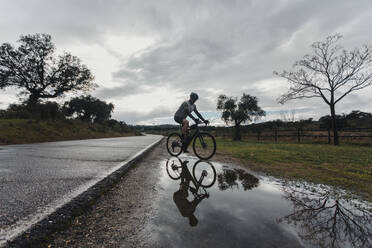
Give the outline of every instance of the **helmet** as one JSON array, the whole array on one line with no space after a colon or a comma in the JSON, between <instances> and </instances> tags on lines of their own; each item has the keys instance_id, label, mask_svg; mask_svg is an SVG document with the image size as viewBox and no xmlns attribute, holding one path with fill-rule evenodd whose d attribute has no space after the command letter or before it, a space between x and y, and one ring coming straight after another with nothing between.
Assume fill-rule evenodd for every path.
<instances>
[{"instance_id":1,"label":"helmet","mask_svg":"<svg viewBox=\"0 0 372 248\"><path fill-rule=\"evenodd\" d=\"M199 97L198 96L196 93L192 92L190 95L190 99L194 101L195 103L196 99L197 101Z\"/></svg>"}]
</instances>

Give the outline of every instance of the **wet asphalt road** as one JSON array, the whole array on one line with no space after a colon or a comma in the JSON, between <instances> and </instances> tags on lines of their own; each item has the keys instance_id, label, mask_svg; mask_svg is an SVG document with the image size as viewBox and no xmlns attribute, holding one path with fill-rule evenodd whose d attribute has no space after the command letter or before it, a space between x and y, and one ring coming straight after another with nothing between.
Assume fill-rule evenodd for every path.
<instances>
[{"instance_id":1,"label":"wet asphalt road","mask_svg":"<svg viewBox=\"0 0 372 248\"><path fill-rule=\"evenodd\" d=\"M53 211L53 207L66 201L93 183L99 180L117 168L120 164L151 144L159 140L162 136L149 135L143 136L116 138L70 141L20 145L0 146L0 242L30 222L35 220L48 212Z\"/></svg>"}]
</instances>

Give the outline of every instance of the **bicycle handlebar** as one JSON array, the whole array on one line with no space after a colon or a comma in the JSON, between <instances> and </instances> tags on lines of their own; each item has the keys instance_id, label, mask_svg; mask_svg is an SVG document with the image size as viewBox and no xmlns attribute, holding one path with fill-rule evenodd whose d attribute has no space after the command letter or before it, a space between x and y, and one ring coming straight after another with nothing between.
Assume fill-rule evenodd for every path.
<instances>
[{"instance_id":1,"label":"bicycle handlebar","mask_svg":"<svg viewBox=\"0 0 372 248\"><path fill-rule=\"evenodd\" d=\"M200 123L196 123L194 124L189 127L190 129L194 129L197 128ZM208 125L204 123L206 127Z\"/></svg>"},{"instance_id":2,"label":"bicycle handlebar","mask_svg":"<svg viewBox=\"0 0 372 248\"><path fill-rule=\"evenodd\" d=\"M196 124L191 125L190 128L198 126L198 125L203 123L203 125L204 123L206 127L207 125L208 127L209 121L208 124L204 122L203 122L199 119L196 119L198 120L194 123Z\"/></svg>"}]
</instances>

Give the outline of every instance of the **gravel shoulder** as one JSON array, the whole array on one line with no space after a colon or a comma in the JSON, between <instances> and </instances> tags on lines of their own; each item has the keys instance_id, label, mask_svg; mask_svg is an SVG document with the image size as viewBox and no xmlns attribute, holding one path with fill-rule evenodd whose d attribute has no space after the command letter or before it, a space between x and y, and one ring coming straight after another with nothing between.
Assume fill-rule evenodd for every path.
<instances>
[{"instance_id":1,"label":"gravel shoulder","mask_svg":"<svg viewBox=\"0 0 372 248\"><path fill-rule=\"evenodd\" d=\"M143 228L153 215L152 202L155 200L157 188L156 186L161 168L159 165L163 159L167 154L164 148L164 141L162 141L127 173L121 179L115 186L99 198L93 206L82 215L75 218L69 226L64 230L53 234L48 241L39 245L39 247L145 247L151 245L146 243L146 232L142 231Z\"/></svg>"}]
</instances>

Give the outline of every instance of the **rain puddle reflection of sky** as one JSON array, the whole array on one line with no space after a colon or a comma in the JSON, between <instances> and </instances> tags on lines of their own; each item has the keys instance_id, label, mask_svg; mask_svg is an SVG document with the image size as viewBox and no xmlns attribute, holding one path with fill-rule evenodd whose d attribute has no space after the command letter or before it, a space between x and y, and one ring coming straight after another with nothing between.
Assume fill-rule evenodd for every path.
<instances>
[{"instance_id":1,"label":"rain puddle reflection of sky","mask_svg":"<svg viewBox=\"0 0 372 248\"><path fill-rule=\"evenodd\" d=\"M163 168L160 183L159 197L155 204L156 214L152 219L150 226L146 229L151 232L152 239L151 243L159 247L372 247L371 205L361 203L357 201L343 199L335 191L328 187L294 182L283 182L262 176L255 176L243 169L236 167L232 167L215 162L198 161L193 157L185 157L179 158L171 157L162 163Z\"/></svg>"}]
</instances>

